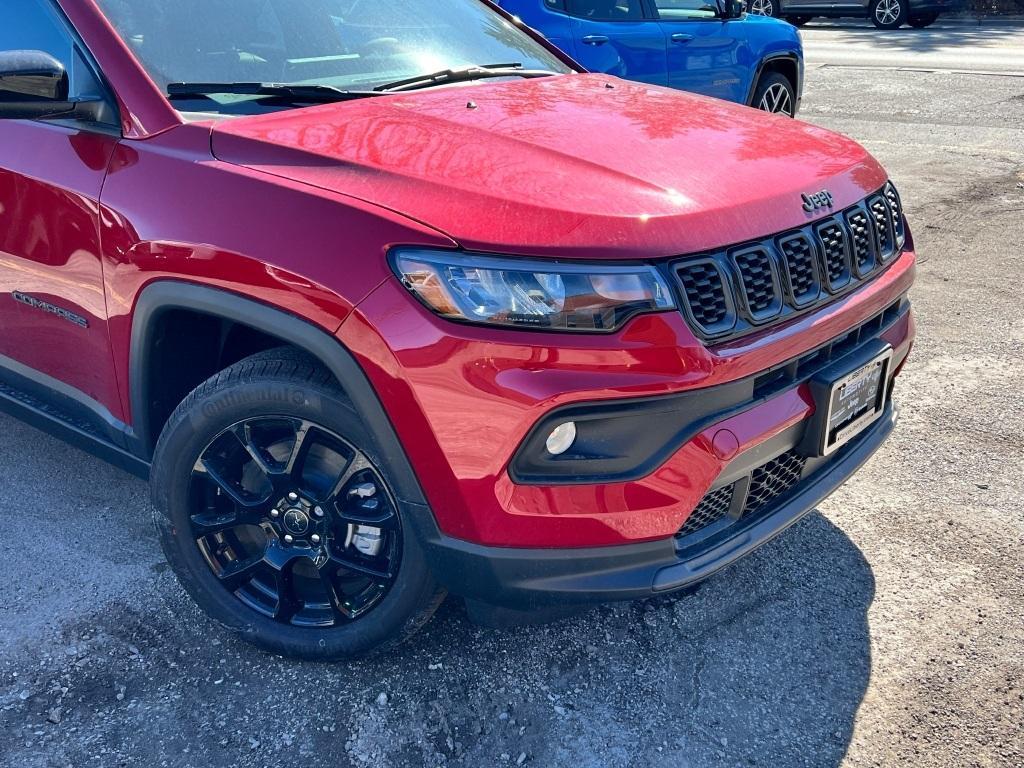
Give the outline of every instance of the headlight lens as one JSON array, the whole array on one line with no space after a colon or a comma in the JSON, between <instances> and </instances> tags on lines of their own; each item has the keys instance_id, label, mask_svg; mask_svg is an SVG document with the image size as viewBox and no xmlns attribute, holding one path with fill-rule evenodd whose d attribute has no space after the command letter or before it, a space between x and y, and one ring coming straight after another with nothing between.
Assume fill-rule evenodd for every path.
<instances>
[{"instance_id":1,"label":"headlight lens","mask_svg":"<svg viewBox=\"0 0 1024 768\"><path fill-rule=\"evenodd\" d=\"M655 268L647 265L623 266L565 263L503 258L457 253L407 250L395 252L391 257L395 270L405 286L434 312L449 319L523 328L586 332L615 330L636 314L672 309L675 305L665 281Z\"/></svg>"}]
</instances>

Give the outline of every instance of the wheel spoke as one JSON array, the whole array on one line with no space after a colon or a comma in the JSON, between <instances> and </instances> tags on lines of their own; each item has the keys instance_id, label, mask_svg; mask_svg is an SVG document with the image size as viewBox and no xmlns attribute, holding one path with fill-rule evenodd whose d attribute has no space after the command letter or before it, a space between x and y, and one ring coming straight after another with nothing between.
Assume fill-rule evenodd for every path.
<instances>
[{"instance_id":1,"label":"wheel spoke","mask_svg":"<svg viewBox=\"0 0 1024 768\"><path fill-rule=\"evenodd\" d=\"M245 560L236 561L228 565L217 575L221 582L228 590L233 592L248 583L265 565L264 556L261 552L259 555Z\"/></svg>"},{"instance_id":2,"label":"wheel spoke","mask_svg":"<svg viewBox=\"0 0 1024 768\"><path fill-rule=\"evenodd\" d=\"M253 440L250 422L244 422L232 428L231 432L236 438L263 474L269 478L277 472L272 463L272 460L257 446Z\"/></svg>"},{"instance_id":3,"label":"wheel spoke","mask_svg":"<svg viewBox=\"0 0 1024 768\"><path fill-rule=\"evenodd\" d=\"M365 510L353 505L337 508L337 517L341 523L374 527L384 530L393 530L398 528L398 517L390 505L385 505L376 510Z\"/></svg>"},{"instance_id":4,"label":"wheel spoke","mask_svg":"<svg viewBox=\"0 0 1024 768\"><path fill-rule=\"evenodd\" d=\"M349 555L341 556L331 553L329 563L337 569L341 569L367 576L380 581L389 581L395 575L388 570L381 570L358 560L353 556Z\"/></svg>"},{"instance_id":5,"label":"wheel spoke","mask_svg":"<svg viewBox=\"0 0 1024 768\"><path fill-rule=\"evenodd\" d=\"M283 474L294 480L301 475L301 469L310 445L310 434L314 427L313 423L301 420L296 428L294 443L284 465Z\"/></svg>"},{"instance_id":6,"label":"wheel spoke","mask_svg":"<svg viewBox=\"0 0 1024 768\"><path fill-rule=\"evenodd\" d=\"M350 605L346 604L346 600L335 584L335 578L337 574L337 570L333 565L330 564L317 570L328 597L331 607L335 614L348 622L356 617Z\"/></svg>"},{"instance_id":7,"label":"wheel spoke","mask_svg":"<svg viewBox=\"0 0 1024 768\"><path fill-rule=\"evenodd\" d=\"M339 504L344 503L344 499L339 498L345 487L353 477L357 473L365 470L372 469L372 465L363 453L357 452L353 456L338 479L334 484L328 498L328 502L334 501Z\"/></svg>"},{"instance_id":8,"label":"wheel spoke","mask_svg":"<svg viewBox=\"0 0 1024 768\"><path fill-rule=\"evenodd\" d=\"M201 458L194 467L193 473L205 478L221 492L227 495L239 510L248 513L256 512L266 507L269 502L269 498L261 499L256 499L244 496L240 490L208 462Z\"/></svg>"},{"instance_id":9,"label":"wheel spoke","mask_svg":"<svg viewBox=\"0 0 1024 768\"><path fill-rule=\"evenodd\" d=\"M297 594L294 579L294 567L296 560L292 559L285 562L276 574L278 601L274 613L274 618L284 623L290 623L293 617L305 607L305 602Z\"/></svg>"},{"instance_id":10,"label":"wheel spoke","mask_svg":"<svg viewBox=\"0 0 1024 768\"><path fill-rule=\"evenodd\" d=\"M237 509L232 512L223 513L209 512L196 514L191 516L192 529L195 536L199 538L215 534L244 525L258 525L262 517L255 510Z\"/></svg>"}]
</instances>

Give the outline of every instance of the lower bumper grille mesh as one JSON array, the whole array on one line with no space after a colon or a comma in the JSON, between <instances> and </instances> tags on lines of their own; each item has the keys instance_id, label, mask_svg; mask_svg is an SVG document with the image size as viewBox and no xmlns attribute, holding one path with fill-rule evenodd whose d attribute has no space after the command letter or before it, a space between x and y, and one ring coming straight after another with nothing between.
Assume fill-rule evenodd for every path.
<instances>
[{"instance_id":1,"label":"lower bumper grille mesh","mask_svg":"<svg viewBox=\"0 0 1024 768\"><path fill-rule=\"evenodd\" d=\"M800 481L807 460L793 451L790 451L755 469L751 476L751 481L744 508L744 516L755 514L779 496L787 492Z\"/></svg>"},{"instance_id":2,"label":"lower bumper grille mesh","mask_svg":"<svg viewBox=\"0 0 1024 768\"><path fill-rule=\"evenodd\" d=\"M748 484L746 479L708 492L688 518L675 537L682 538L698 532L728 517L736 492L745 485L747 491L739 521L757 515L769 508L773 501L795 487L802 478L807 459L793 449L752 470Z\"/></svg>"},{"instance_id":3,"label":"lower bumper grille mesh","mask_svg":"<svg viewBox=\"0 0 1024 768\"><path fill-rule=\"evenodd\" d=\"M729 513L734 493L734 485L729 485L708 493L687 519L685 524L677 535L681 537L700 530L724 518Z\"/></svg>"}]
</instances>

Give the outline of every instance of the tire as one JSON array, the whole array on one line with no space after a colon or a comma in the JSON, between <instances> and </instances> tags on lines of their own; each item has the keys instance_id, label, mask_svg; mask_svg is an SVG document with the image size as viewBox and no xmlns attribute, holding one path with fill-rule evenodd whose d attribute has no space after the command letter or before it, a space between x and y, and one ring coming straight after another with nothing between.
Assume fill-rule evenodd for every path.
<instances>
[{"instance_id":1,"label":"tire","mask_svg":"<svg viewBox=\"0 0 1024 768\"><path fill-rule=\"evenodd\" d=\"M789 23L797 27L803 27L815 17L811 16L787 16L786 19Z\"/></svg>"},{"instance_id":2,"label":"tire","mask_svg":"<svg viewBox=\"0 0 1024 768\"><path fill-rule=\"evenodd\" d=\"M781 13L781 0L748 0L748 12L753 15L759 15L773 17L779 17Z\"/></svg>"},{"instance_id":3,"label":"tire","mask_svg":"<svg viewBox=\"0 0 1024 768\"><path fill-rule=\"evenodd\" d=\"M928 27L938 19L940 14L934 12L930 13L910 16L907 23L911 28L920 29Z\"/></svg>"},{"instance_id":4,"label":"tire","mask_svg":"<svg viewBox=\"0 0 1024 768\"><path fill-rule=\"evenodd\" d=\"M907 22L909 0L872 0L869 9L870 19L876 28L886 30L895 30Z\"/></svg>"},{"instance_id":5,"label":"tire","mask_svg":"<svg viewBox=\"0 0 1024 768\"><path fill-rule=\"evenodd\" d=\"M429 570L422 550L391 491L367 428L331 375L311 358L293 349L276 349L244 359L201 384L174 411L160 435L153 461L151 484L158 535L167 560L185 590L205 613L242 639L281 655L318 660L349 658L385 650L406 639L427 622L445 597Z\"/></svg>"},{"instance_id":6,"label":"tire","mask_svg":"<svg viewBox=\"0 0 1024 768\"><path fill-rule=\"evenodd\" d=\"M751 105L756 108L777 114L783 114L789 117L794 117L796 104L794 88L789 79L777 72L769 72L762 75L755 90Z\"/></svg>"}]
</instances>

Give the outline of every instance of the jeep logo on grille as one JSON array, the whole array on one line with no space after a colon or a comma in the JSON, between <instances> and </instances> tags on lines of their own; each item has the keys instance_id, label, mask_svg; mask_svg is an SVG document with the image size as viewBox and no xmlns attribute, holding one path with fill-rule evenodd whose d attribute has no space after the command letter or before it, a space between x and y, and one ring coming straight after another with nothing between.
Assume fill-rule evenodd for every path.
<instances>
[{"instance_id":1,"label":"jeep logo on grille","mask_svg":"<svg viewBox=\"0 0 1024 768\"><path fill-rule=\"evenodd\" d=\"M806 212L810 213L822 208L832 208L834 204L832 194L826 189L812 195L802 194L803 208Z\"/></svg>"}]
</instances>

